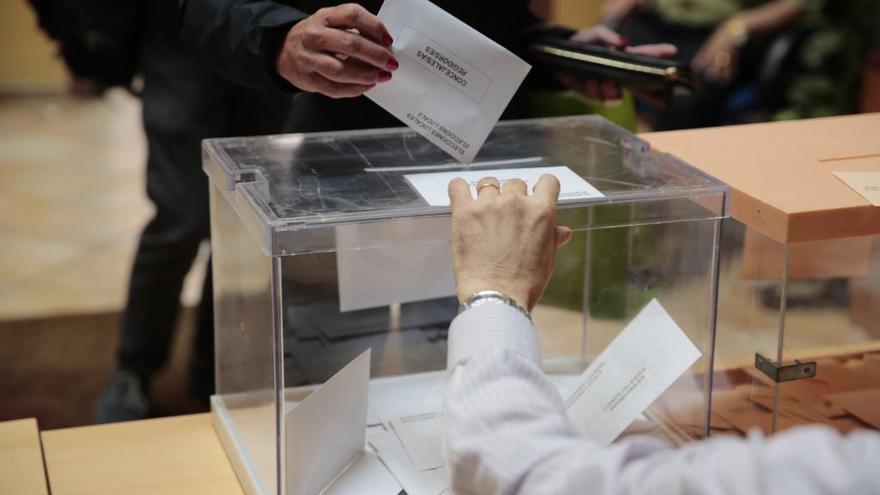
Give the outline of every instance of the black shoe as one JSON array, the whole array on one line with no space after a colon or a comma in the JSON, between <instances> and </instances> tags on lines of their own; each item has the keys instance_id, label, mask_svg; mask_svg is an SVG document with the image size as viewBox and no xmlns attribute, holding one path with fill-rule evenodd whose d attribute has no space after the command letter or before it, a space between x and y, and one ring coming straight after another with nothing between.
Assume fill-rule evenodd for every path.
<instances>
[{"instance_id":1,"label":"black shoe","mask_svg":"<svg viewBox=\"0 0 880 495\"><path fill-rule=\"evenodd\" d=\"M146 380L131 371L125 370L117 370L104 390L95 407L94 415L96 423L111 423L144 419L148 418L150 413L150 405L147 393Z\"/></svg>"}]
</instances>

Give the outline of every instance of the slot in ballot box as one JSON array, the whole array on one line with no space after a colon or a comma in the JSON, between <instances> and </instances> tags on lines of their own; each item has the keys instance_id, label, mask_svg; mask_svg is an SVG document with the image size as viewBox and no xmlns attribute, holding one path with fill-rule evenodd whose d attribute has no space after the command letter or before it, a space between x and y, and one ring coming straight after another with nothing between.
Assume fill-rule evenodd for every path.
<instances>
[{"instance_id":1,"label":"slot in ballot box","mask_svg":"<svg viewBox=\"0 0 880 495\"><path fill-rule=\"evenodd\" d=\"M880 114L862 115L649 134L644 137L659 149L675 154L731 186L731 218L725 222L723 232L714 386L712 398L712 430L743 435L755 427L767 434L800 425L823 424L845 433L860 428L880 429L880 209L858 190L880 190ZM844 182L852 173L863 182Z\"/></svg>"},{"instance_id":2,"label":"slot in ballot box","mask_svg":"<svg viewBox=\"0 0 880 495\"><path fill-rule=\"evenodd\" d=\"M503 122L496 127L472 165L452 164L445 153L407 128L205 140L204 169L210 177L217 389L211 404L220 436L245 489L250 493L294 495L289 462L304 455L286 430L297 403L367 349L371 349L368 427L386 425L393 410L413 401L441 403L448 326L457 313L450 253L450 207L442 204L449 176L537 177L549 169L563 180L563 193L558 206L559 222L574 229L574 240L558 252L556 270L543 301L533 312L545 367L564 392L568 378L574 378L646 307L655 300L699 351L699 358L627 430L654 435L672 443L703 437L709 431L709 396L715 327L720 234L728 203L727 186L671 155L651 151L650 144L597 116ZM663 366L665 357L654 352L652 366Z\"/></svg>"}]
</instances>

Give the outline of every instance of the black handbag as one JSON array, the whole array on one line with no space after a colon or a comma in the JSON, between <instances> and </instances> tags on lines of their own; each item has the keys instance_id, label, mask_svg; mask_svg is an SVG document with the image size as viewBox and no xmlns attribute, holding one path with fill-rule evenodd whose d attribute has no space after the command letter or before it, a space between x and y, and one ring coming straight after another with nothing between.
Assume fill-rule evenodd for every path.
<instances>
[{"instance_id":1,"label":"black handbag","mask_svg":"<svg viewBox=\"0 0 880 495\"><path fill-rule=\"evenodd\" d=\"M651 90L670 90L676 87L682 87L693 90L696 86L696 79L687 64L670 60L631 53L594 44L569 40L574 31L563 28L547 26L530 29L527 37L529 55L533 62L555 72L563 72L582 77L611 80L625 86Z\"/></svg>"}]
</instances>

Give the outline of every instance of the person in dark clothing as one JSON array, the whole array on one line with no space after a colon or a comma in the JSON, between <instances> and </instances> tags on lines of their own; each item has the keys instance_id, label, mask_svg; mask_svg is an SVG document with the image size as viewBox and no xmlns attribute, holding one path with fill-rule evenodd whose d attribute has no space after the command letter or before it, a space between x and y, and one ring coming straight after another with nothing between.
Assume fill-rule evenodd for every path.
<instances>
[{"instance_id":1,"label":"person in dark clothing","mask_svg":"<svg viewBox=\"0 0 880 495\"><path fill-rule=\"evenodd\" d=\"M151 413L148 389L151 378L167 363L173 331L177 324L182 285L201 245L209 237L208 184L201 167L200 140L208 137L276 132L286 116L291 98L283 93L249 89L222 79L187 54L180 42L177 30L177 3L173 0L128 4L138 12L130 17L137 22L131 29L117 29L134 40L132 70L127 79L116 70L111 80L103 80L96 86L128 85L135 69L143 76L143 123L148 145L147 174L147 193L155 208L155 214L142 233L133 265L127 303L122 318L118 356L119 367L96 405L95 418L98 423L145 418ZM197 397L207 397L213 389L213 324L210 266L204 282L189 379L190 389ZM65 52L65 39L59 39L65 59L73 59L72 72L81 67L100 69L103 63L87 58L91 55L72 41ZM40 13L55 13L64 10L42 2ZM107 12L119 10L123 4L114 4ZM88 2L90 9L98 6L96 2ZM94 72L81 75L95 78ZM76 11L78 5L64 7ZM107 50L115 55L120 50Z\"/></svg>"},{"instance_id":2,"label":"person in dark clothing","mask_svg":"<svg viewBox=\"0 0 880 495\"><path fill-rule=\"evenodd\" d=\"M273 88L300 92L285 130L293 132L312 132L401 126L398 120L361 95L370 88L393 77L396 62L389 48L394 40L376 15L382 0L365 0L355 4L329 0L282 1L276 0L181 0L181 27L183 39L203 60L224 76L253 88ZM529 12L529 0L484 0L480 1L436 0L435 4L514 53L524 56L526 40L523 35L527 28L540 21ZM529 117L527 92L540 74L533 72L505 110L502 119ZM579 40L621 45L624 39L608 29L591 29L578 32ZM669 44L633 48L645 54L663 56L671 52ZM614 96L615 88L607 88L603 96Z\"/></svg>"}]
</instances>

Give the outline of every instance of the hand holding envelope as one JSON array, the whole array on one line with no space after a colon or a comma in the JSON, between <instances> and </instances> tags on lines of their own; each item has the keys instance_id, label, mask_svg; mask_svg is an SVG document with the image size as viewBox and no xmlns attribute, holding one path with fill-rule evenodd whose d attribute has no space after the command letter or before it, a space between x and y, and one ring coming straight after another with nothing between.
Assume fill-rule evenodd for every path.
<instances>
[{"instance_id":1,"label":"hand holding envelope","mask_svg":"<svg viewBox=\"0 0 880 495\"><path fill-rule=\"evenodd\" d=\"M400 65L389 49L394 41L381 20L358 4L346 4L322 9L298 23L289 31L276 61L276 68L279 74L300 89L311 92L317 92L332 98L339 98L359 96L379 83L389 81L392 73Z\"/></svg>"},{"instance_id":2,"label":"hand holding envelope","mask_svg":"<svg viewBox=\"0 0 880 495\"><path fill-rule=\"evenodd\" d=\"M371 89L364 95L459 161L466 163L472 162L524 79L531 67L517 56L427 0L385 0L378 15L395 39L393 49L400 63L400 69L392 80Z\"/></svg>"}]
</instances>

